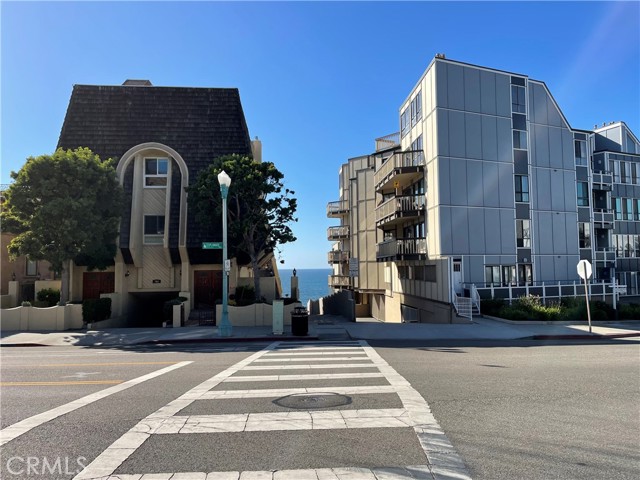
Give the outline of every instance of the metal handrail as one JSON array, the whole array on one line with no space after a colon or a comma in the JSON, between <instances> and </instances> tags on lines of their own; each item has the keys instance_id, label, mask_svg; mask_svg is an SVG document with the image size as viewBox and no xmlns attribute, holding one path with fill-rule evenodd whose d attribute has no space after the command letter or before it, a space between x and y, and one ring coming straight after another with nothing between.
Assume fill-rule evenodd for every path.
<instances>
[{"instance_id":1,"label":"metal handrail","mask_svg":"<svg viewBox=\"0 0 640 480\"><path fill-rule=\"evenodd\" d=\"M335 201L327 203L327 215L336 214L348 211L348 205L347 201L343 200L338 200L340 201Z\"/></svg>"},{"instance_id":2,"label":"metal handrail","mask_svg":"<svg viewBox=\"0 0 640 480\"><path fill-rule=\"evenodd\" d=\"M399 212L405 212L418 211L424 209L426 202L426 198L424 194L419 195L400 195L392 197L380 205L376 209L376 222L384 218Z\"/></svg>"},{"instance_id":3,"label":"metal handrail","mask_svg":"<svg viewBox=\"0 0 640 480\"><path fill-rule=\"evenodd\" d=\"M383 163L374 174L374 184L377 185L393 172L394 169L405 167L415 167L424 166L424 154L422 150L416 151L396 152Z\"/></svg>"},{"instance_id":4,"label":"metal handrail","mask_svg":"<svg viewBox=\"0 0 640 480\"><path fill-rule=\"evenodd\" d=\"M332 227L327 228L327 234L329 238L333 238L349 236L349 226L336 226Z\"/></svg>"},{"instance_id":5,"label":"metal handrail","mask_svg":"<svg viewBox=\"0 0 640 480\"><path fill-rule=\"evenodd\" d=\"M398 255L425 254L427 253L427 238L409 238L407 239L390 239L377 244L377 257L388 257Z\"/></svg>"}]
</instances>

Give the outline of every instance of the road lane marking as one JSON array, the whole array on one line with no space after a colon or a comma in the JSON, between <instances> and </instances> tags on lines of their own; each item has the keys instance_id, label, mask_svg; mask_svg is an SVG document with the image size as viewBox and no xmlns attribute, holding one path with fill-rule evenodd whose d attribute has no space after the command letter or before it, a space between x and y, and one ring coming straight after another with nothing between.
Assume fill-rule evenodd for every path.
<instances>
[{"instance_id":1,"label":"road lane marking","mask_svg":"<svg viewBox=\"0 0 640 480\"><path fill-rule=\"evenodd\" d=\"M365 361L370 362L369 358L365 356L359 356L355 357L349 356L343 357L337 357L315 358L311 357L289 358L267 358L255 360L255 363L267 363L290 362L309 362L311 359L315 362L330 361Z\"/></svg>"},{"instance_id":2,"label":"road lane marking","mask_svg":"<svg viewBox=\"0 0 640 480\"><path fill-rule=\"evenodd\" d=\"M100 391L91 394L66 404L28 418L0 430L0 446L5 444L32 429L63 415L83 407L113 394L117 393L164 374L192 363L192 361L184 361L127 381Z\"/></svg>"},{"instance_id":3,"label":"road lane marking","mask_svg":"<svg viewBox=\"0 0 640 480\"><path fill-rule=\"evenodd\" d=\"M310 359L310 353L274 353L282 344L277 342L271 345L198 385L141 421L94 459L74 480L82 480L99 477L122 478L114 472L153 434L183 434L254 431L323 429L413 427L428 464L402 468L394 467L373 469L347 468L307 470L291 470L292 476L285 478L348 478L352 480L372 480L378 478L448 478L462 480L470 479L466 467L433 416L427 403L405 378L397 373L377 352L364 341L358 341L364 356L360 360L370 359L368 366L376 367L380 373L367 374L234 376L237 372L247 369L251 363L262 361L287 361L292 355L303 356L307 363L325 360L336 360L342 352L318 352ZM402 402L402 409L331 410L309 410L290 412L179 416L179 412L197 400L235 398L262 398L314 392L325 393L329 390L333 392L370 393L396 393ZM367 376L384 377L390 385L382 386L360 386L223 391L211 390L224 382L359 378ZM234 478L253 478L255 473L257 478L280 479L282 470L272 472L224 472L224 475L238 473ZM184 478L202 478L201 473L193 472Z\"/></svg>"},{"instance_id":4,"label":"road lane marking","mask_svg":"<svg viewBox=\"0 0 640 480\"><path fill-rule=\"evenodd\" d=\"M290 352L284 352L270 353L266 355L268 358L279 357L289 357L287 356L296 357L302 356L313 357L320 356L343 355L367 355L361 348L356 351L344 351L328 352L324 351L320 352L302 352L298 351Z\"/></svg>"},{"instance_id":5,"label":"road lane marking","mask_svg":"<svg viewBox=\"0 0 640 480\"><path fill-rule=\"evenodd\" d=\"M355 368L353 369L362 368L376 368L375 364L368 362L369 363L349 364L316 364L272 365L248 366L243 369L255 371L260 370L296 370L319 369L342 369Z\"/></svg>"},{"instance_id":6,"label":"road lane marking","mask_svg":"<svg viewBox=\"0 0 640 480\"><path fill-rule=\"evenodd\" d=\"M50 364L35 365L25 364L21 364L9 365L3 364L3 369L7 368L16 367L44 368L65 367L94 366L120 366L143 365L172 365L178 363L174 361L172 362L120 362L98 363L72 363Z\"/></svg>"},{"instance_id":7,"label":"road lane marking","mask_svg":"<svg viewBox=\"0 0 640 480\"><path fill-rule=\"evenodd\" d=\"M209 391L227 378L251 363L277 346L279 342L274 342L260 351L253 354L200 384L158 410L141 421L101 453L74 478L74 480L83 480L109 476L148 439L151 435L135 431L138 426L151 419L157 418L162 419L169 418L192 403L195 399Z\"/></svg>"},{"instance_id":8,"label":"road lane marking","mask_svg":"<svg viewBox=\"0 0 640 480\"><path fill-rule=\"evenodd\" d=\"M93 381L89 380L83 381L80 380L76 381L36 381L14 382L0 382L0 387L19 386L59 386L82 385L113 385L120 384L124 382L123 380L97 380Z\"/></svg>"},{"instance_id":9,"label":"road lane marking","mask_svg":"<svg viewBox=\"0 0 640 480\"><path fill-rule=\"evenodd\" d=\"M351 378L382 378L386 376L382 373L346 373L344 374L319 374L297 375L270 375L248 376L240 376L227 378L222 382L250 382L273 381L287 381L310 380L350 379Z\"/></svg>"},{"instance_id":10,"label":"road lane marking","mask_svg":"<svg viewBox=\"0 0 640 480\"><path fill-rule=\"evenodd\" d=\"M415 465L404 467L382 467L370 469L349 467L312 469L297 469L270 471L242 471L198 472L183 472L127 475L123 474L107 476L100 480L166 480L172 478L200 480L211 479L238 480L236 479L284 480L288 479L301 480L315 480L319 479L336 480L400 480L404 479L411 480L433 480L435 476L432 475L428 465ZM438 477L444 479L454 480L458 477Z\"/></svg>"},{"instance_id":11,"label":"road lane marking","mask_svg":"<svg viewBox=\"0 0 640 480\"><path fill-rule=\"evenodd\" d=\"M378 386L357 386L337 387L333 386L329 387L304 387L284 389L268 389L246 390L220 390L210 391L198 396L195 400L212 400L258 398L275 398L293 395L316 394L328 394L351 395L374 394L397 393L397 387L390 385L382 385Z\"/></svg>"}]
</instances>

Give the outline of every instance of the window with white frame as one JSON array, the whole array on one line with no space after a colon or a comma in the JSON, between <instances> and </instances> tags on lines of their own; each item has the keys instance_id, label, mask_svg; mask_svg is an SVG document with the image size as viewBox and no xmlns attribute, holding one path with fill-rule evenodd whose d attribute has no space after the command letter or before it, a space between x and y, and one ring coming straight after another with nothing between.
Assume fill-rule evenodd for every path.
<instances>
[{"instance_id":1,"label":"window with white frame","mask_svg":"<svg viewBox=\"0 0 640 480\"><path fill-rule=\"evenodd\" d=\"M422 117L422 103L421 105L422 98L421 91L418 92L411 102L411 126L414 126Z\"/></svg>"},{"instance_id":2,"label":"window with white frame","mask_svg":"<svg viewBox=\"0 0 640 480\"><path fill-rule=\"evenodd\" d=\"M144 244L155 245L162 244L163 242L165 227L165 217L162 215L144 215Z\"/></svg>"},{"instance_id":3,"label":"window with white frame","mask_svg":"<svg viewBox=\"0 0 640 480\"><path fill-rule=\"evenodd\" d=\"M409 132L410 126L410 117L409 119L410 113L410 108L408 107L402 112L401 117L401 136L403 137Z\"/></svg>"},{"instance_id":4,"label":"window with white frame","mask_svg":"<svg viewBox=\"0 0 640 480\"><path fill-rule=\"evenodd\" d=\"M515 202L529 202L529 188L528 175L515 175Z\"/></svg>"},{"instance_id":5,"label":"window with white frame","mask_svg":"<svg viewBox=\"0 0 640 480\"><path fill-rule=\"evenodd\" d=\"M577 182L577 206L589 206L589 193L588 182Z\"/></svg>"},{"instance_id":6,"label":"window with white frame","mask_svg":"<svg viewBox=\"0 0 640 480\"><path fill-rule=\"evenodd\" d=\"M37 261L31 260L27 258L26 263L26 276L31 277L37 276L38 272L37 267Z\"/></svg>"},{"instance_id":7,"label":"window with white frame","mask_svg":"<svg viewBox=\"0 0 640 480\"><path fill-rule=\"evenodd\" d=\"M591 248L591 240L590 223L578 223L579 235L579 248Z\"/></svg>"},{"instance_id":8,"label":"window with white frame","mask_svg":"<svg viewBox=\"0 0 640 480\"><path fill-rule=\"evenodd\" d=\"M587 166L587 146L586 141L578 140L574 140L575 154L575 164L579 166Z\"/></svg>"},{"instance_id":9,"label":"window with white frame","mask_svg":"<svg viewBox=\"0 0 640 480\"><path fill-rule=\"evenodd\" d=\"M168 158L145 158L145 187L155 188L156 187L162 188L167 186L168 168L169 162Z\"/></svg>"},{"instance_id":10,"label":"window with white frame","mask_svg":"<svg viewBox=\"0 0 640 480\"><path fill-rule=\"evenodd\" d=\"M516 85L511 85L512 103L512 112L519 113L526 113L526 100L525 102L526 94L525 87Z\"/></svg>"},{"instance_id":11,"label":"window with white frame","mask_svg":"<svg viewBox=\"0 0 640 480\"><path fill-rule=\"evenodd\" d=\"M520 130L513 130L513 148L516 149L527 150L527 132Z\"/></svg>"},{"instance_id":12,"label":"window with white frame","mask_svg":"<svg viewBox=\"0 0 640 480\"><path fill-rule=\"evenodd\" d=\"M516 231L517 247L526 248L531 248L530 224L530 220L520 220L519 218L516 222Z\"/></svg>"}]
</instances>

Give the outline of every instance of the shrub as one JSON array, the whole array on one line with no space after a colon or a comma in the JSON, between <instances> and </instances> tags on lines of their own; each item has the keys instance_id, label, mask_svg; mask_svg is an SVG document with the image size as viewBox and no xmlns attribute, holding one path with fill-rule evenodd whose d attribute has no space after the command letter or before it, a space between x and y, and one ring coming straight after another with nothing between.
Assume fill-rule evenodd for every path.
<instances>
[{"instance_id":1,"label":"shrub","mask_svg":"<svg viewBox=\"0 0 640 480\"><path fill-rule=\"evenodd\" d=\"M235 292L235 299L237 306L243 306L250 305L255 303L255 289L251 286L247 285L245 286L240 286L236 287Z\"/></svg>"},{"instance_id":2,"label":"shrub","mask_svg":"<svg viewBox=\"0 0 640 480\"><path fill-rule=\"evenodd\" d=\"M23 301L21 304L22 307L30 307L32 306L31 302L27 301Z\"/></svg>"},{"instance_id":3,"label":"shrub","mask_svg":"<svg viewBox=\"0 0 640 480\"><path fill-rule=\"evenodd\" d=\"M99 299L92 299L84 300L82 304L82 314L84 323L91 323L108 319L111 315L111 298L101 298Z\"/></svg>"},{"instance_id":4,"label":"shrub","mask_svg":"<svg viewBox=\"0 0 640 480\"><path fill-rule=\"evenodd\" d=\"M504 299L481 299L481 305L482 313L488 315L495 316L499 315L500 310L506 305Z\"/></svg>"},{"instance_id":5,"label":"shrub","mask_svg":"<svg viewBox=\"0 0 640 480\"><path fill-rule=\"evenodd\" d=\"M619 309L618 313L620 319L640 319L640 305L636 304L622 304L617 308Z\"/></svg>"},{"instance_id":6,"label":"shrub","mask_svg":"<svg viewBox=\"0 0 640 480\"><path fill-rule=\"evenodd\" d=\"M512 320L529 320L530 314L529 316L528 312L514 305L510 306L503 306L499 311L499 317Z\"/></svg>"},{"instance_id":7,"label":"shrub","mask_svg":"<svg viewBox=\"0 0 640 480\"><path fill-rule=\"evenodd\" d=\"M46 306L51 307L56 305L60 300L60 290L53 289L49 288L50 289L43 289L39 291L37 295L37 299L39 302L43 302L47 304Z\"/></svg>"}]
</instances>

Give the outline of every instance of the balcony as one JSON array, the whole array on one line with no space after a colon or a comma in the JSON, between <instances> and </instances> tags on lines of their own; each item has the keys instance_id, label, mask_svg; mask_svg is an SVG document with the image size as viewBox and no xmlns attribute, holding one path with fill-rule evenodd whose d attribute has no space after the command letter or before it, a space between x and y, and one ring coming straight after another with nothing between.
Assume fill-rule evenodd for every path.
<instances>
[{"instance_id":1,"label":"balcony","mask_svg":"<svg viewBox=\"0 0 640 480\"><path fill-rule=\"evenodd\" d=\"M335 288L342 288L351 286L351 277L344 275L328 275L328 283L330 287Z\"/></svg>"},{"instance_id":2,"label":"balcony","mask_svg":"<svg viewBox=\"0 0 640 480\"><path fill-rule=\"evenodd\" d=\"M394 154L384 163L377 170L374 175L374 182L377 191L389 190L397 188L401 188L409 185L422 176L424 169L424 155L422 151L411 151L407 152L399 152Z\"/></svg>"},{"instance_id":3,"label":"balcony","mask_svg":"<svg viewBox=\"0 0 640 480\"><path fill-rule=\"evenodd\" d=\"M328 252L328 264L334 264L345 263L349 261L350 255L350 251L337 251L336 250Z\"/></svg>"},{"instance_id":4,"label":"balcony","mask_svg":"<svg viewBox=\"0 0 640 480\"><path fill-rule=\"evenodd\" d=\"M427 259L427 238L408 238L406 239L390 239L378 244L377 247L376 257L378 261L409 260L416 260Z\"/></svg>"},{"instance_id":5,"label":"balcony","mask_svg":"<svg viewBox=\"0 0 640 480\"><path fill-rule=\"evenodd\" d=\"M349 225L341 226L329 227L327 231L327 236L329 241L335 241L347 239L349 236Z\"/></svg>"},{"instance_id":6,"label":"balcony","mask_svg":"<svg viewBox=\"0 0 640 480\"><path fill-rule=\"evenodd\" d=\"M400 195L391 198L376 208L376 227L388 226L405 221L413 217L417 217L424 214L425 208L425 196L423 195Z\"/></svg>"},{"instance_id":7,"label":"balcony","mask_svg":"<svg viewBox=\"0 0 640 480\"><path fill-rule=\"evenodd\" d=\"M339 218L345 215L349 212L349 209L347 201L342 200L340 201L329 202L327 205L327 217L332 218Z\"/></svg>"},{"instance_id":8,"label":"balcony","mask_svg":"<svg viewBox=\"0 0 640 480\"><path fill-rule=\"evenodd\" d=\"M594 227L604 229L614 229L614 211L610 209L596 208L594 206Z\"/></svg>"},{"instance_id":9,"label":"balcony","mask_svg":"<svg viewBox=\"0 0 640 480\"><path fill-rule=\"evenodd\" d=\"M375 139L376 151L384 150L400 144L400 131L395 133L378 138Z\"/></svg>"},{"instance_id":10,"label":"balcony","mask_svg":"<svg viewBox=\"0 0 640 480\"><path fill-rule=\"evenodd\" d=\"M595 250L595 259L596 263L601 262L607 265L615 265L616 260L617 256L614 248L603 248L605 249Z\"/></svg>"},{"instance_id":11,"label":"balcony","mask_svg":"<svg viewBox=\"0 0 640 480\"><path fill-rule=\"evenodd\" d=\"M613 176L608 172L600 172L596 173L593 173L592 180L594 190L611 191L613 182Z\"/></svg>"}]
</instances>

